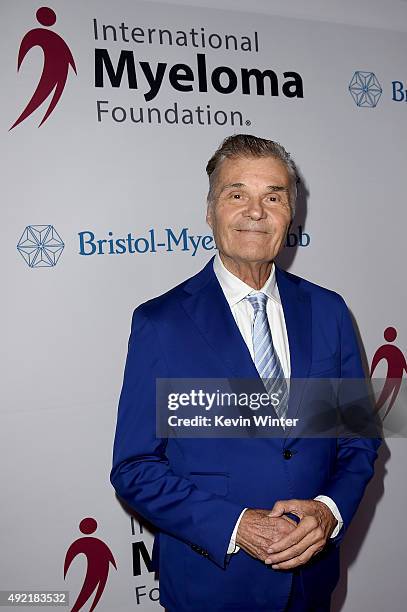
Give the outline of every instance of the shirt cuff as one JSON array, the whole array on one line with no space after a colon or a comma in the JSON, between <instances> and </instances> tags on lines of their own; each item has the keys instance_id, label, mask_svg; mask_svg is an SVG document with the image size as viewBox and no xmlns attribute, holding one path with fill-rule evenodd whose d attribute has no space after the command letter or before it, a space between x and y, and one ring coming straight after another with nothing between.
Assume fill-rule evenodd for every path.
<instances>
[{"instance_id":1,"label":"shirt cuff","mask_svg":"<svg viewBox=\"0 0 407 612\"><path fill-rule=\"evenodd\" d=\"M244 513L248 508L244 508L238 518L231 536L229 544L227 551L227 554L231 554L236 553L240 550L240 548L236 543L236 537L238 529L239 524Z\"/></svg>"},{"instance_id":2,"label":"shirt cuff","mask_svg":"<svg viewBox=\"0 0 407 612\"><path fill-rule=\"evenodd\" d=\"M314 498L314 499L323 503L330 509L335 518L338 522L330 537L331 539L336 537L340 531L343 525L343 520L339 510L336 504L329 496L320 495Z\"/></svg>"}]
</instances>

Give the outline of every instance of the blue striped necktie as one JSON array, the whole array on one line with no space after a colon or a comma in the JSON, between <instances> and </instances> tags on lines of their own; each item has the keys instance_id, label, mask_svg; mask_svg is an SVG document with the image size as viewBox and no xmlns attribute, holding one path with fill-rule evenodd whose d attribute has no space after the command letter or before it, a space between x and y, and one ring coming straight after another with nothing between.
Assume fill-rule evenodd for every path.
<instances>
[{"instance_id":1,"label":"blue striped necktie","mask_svg":"<svg viewBox=\"0 0 407 612\"><path fill-rule=\"evenodd\" d=\"M261 292L248 294L246 298L252 306L254 311L254 319L252 329L252 335L254 355L254 362L257 370L269 395L273 393L278 394L279 400L279 404L274 407L276 413L279 418L285 417L288 407L288 387L280 361L274 347L270 328L266 310L268 296Z\"/></svg>"}]
</instances>

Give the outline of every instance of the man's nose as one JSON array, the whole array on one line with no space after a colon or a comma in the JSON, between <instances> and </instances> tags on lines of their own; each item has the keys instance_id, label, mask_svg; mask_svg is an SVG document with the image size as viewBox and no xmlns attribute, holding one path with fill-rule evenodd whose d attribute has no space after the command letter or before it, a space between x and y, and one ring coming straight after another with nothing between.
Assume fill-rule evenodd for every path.
<instances>
[{"instance_id":1,"label":"man's nose","mask_svg":"<svg viewBox=\"0 0 407 612\"><path fill-rule=\"evenodd\" d=\"M246 216L249 216L251 219L258 220L265 217L265 210L261 198L256 196L254 196L249 198L245 212Z\"/></svg>"}]
</instances>

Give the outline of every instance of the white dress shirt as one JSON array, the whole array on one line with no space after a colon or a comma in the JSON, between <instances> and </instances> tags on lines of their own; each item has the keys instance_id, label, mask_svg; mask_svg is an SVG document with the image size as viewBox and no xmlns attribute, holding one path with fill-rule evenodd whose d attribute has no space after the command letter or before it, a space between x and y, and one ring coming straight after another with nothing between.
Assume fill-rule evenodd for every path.
<instances>
[{"instance_id":1,"label":"white dress shirt","mask_svg":"<svg viewBox=\"0 0 407 612\"><path fill-rule=\"evenodd\" d=\"M229 271L224 265L218 252L214 259L213 268L240 332L254 362L254 354L252 336L252 326L254 318L254 309L245 297L255 290ZM283 310L275 276L275 267L273 262L270 275L260 290L268 296L266 311L272 335L274 348L280 360L285 378L289 379L291 374L289 345ZM315 499L327 505L338 522L330 538L336 537L343 525L343 521L337 505L330 497L319 495ZM245 508L240 515L235 525L226 554L231 554L239 551L240 547L235 544L238 527L243 514L247 508Z\"/></svg>"}]
</instances>

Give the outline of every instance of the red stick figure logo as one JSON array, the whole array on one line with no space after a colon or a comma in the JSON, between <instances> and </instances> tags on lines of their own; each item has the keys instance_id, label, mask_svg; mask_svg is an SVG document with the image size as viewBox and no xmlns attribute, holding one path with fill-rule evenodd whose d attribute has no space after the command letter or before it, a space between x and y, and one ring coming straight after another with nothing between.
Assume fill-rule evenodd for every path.
<instances>
[{"instance_id":1,"label":"red stick figure logo","mask_svg":"<svg viewBox=\"0 0 407 612\"><path fill-rule=\"evenodd\" d=\"M53 111L63 93L70 65L76 74L76 66L71 51L63 39L56 33L46 28L54 25L56 21L56 14L50 7L40 7L35 14L38 21L44 28L36 28L29 31L21 41L18 57L18 72L26 55L33 47L38 46L42 48L44 55L44 62L41 76L35 92L25 108L10 129L11 130L29 116L54 92L49 106L39 126L43 124Z\"/></svg>"},{"instance_id":2,"label":"red stick figure logo","mask_svg":"<svg viewBox=\"0 0 407 612\"><path fill-rule=\"evenodd\" d=\"M101 540L95 537L81 537L72 543L66 554L64 566L64 579L66 578L66 574L73 559L82 553L87 557L87 570L83 585L71 612L78 612L88 600L97 588L94 600L88 612L92 612L100 599L104 590L107 580L110 567L110 562L117 569L114 557L108 546ZM95 532L97 528L97 523L95 519L89 517L83 519L79 525L80 531L85 534L91 534Z\"/></svg>"},{"instance_id":3,"label":"red stick figure logo","mask_svg":"<svg viewBox=\"0 0 407 612\"><path fill-rule=\"evenodd\" d=\"M372 377L377 366L381 360L387 361L387 373L383 388L376 402L376 411L378 412L385 404L387 400L390 400L382 420L388 415L397 397L401 384L404 371L407 373L407 364L406 359L402 351L396 346L390 343L394 342L397 337L397 330L393 327L388 326L384 332L384 337L388 344L384 344L378 348L373 357L371 367L370 376Z\"/></svg>"}]
</instances>

